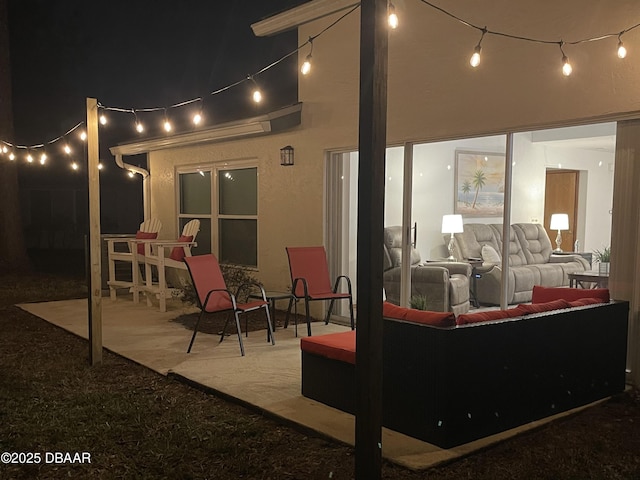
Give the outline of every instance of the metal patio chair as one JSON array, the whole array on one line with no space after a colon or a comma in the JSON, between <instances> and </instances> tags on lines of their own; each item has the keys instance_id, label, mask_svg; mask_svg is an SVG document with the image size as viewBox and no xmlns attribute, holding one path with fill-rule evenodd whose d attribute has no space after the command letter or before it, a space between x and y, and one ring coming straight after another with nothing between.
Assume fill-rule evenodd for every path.
<instances>
[{"instance_id":1,"label":"metal patio chair","mask_svg":"<svg viewBox=\"0 0 640 480\"><path fill-rule=\"evenodd\" d=\"M242 357L245 354L239 317L242 314L260 309L264 310L267 322L267 341L271 341L271 345L276 345L269 310L269 306L264 289L261 285L253 282L245 284L239 286L235 295L227 289L217 258L211 254L195 256L186 256L184 259L191 277L196 293L198 307L201 311L196 323L187 353L191 351L202 317L207 313L226 312L233 313L235 320L240 348ZM260 290L262 299L241 303L237 303L237 295L247 288L256 288ZM220 339L221 343L224 338L226 329L230 316L228 315Z\"/></svg>"},{"instance_id":2,"label":"metal patio chair","mask_svg":"<svg viewBox=\"0 0 640 480\"><path fill-rule=\"evenodd\" d=\"M342 300L347 299L349 302L351 330L355 328L353 309L353 302L351 282L348 276L342 275L337 277L332 289L329 274L325 248L321 246L313 246L311 247L286 247L289 263L292 285L292 297L289 303L287 314L287 320L290 314L292 305L300 299L304 300L308 335L311 336L309 302L320 300L330 300L329 306L324 324L329 323L335 300ZM346 280L347 292L343 293L338 291L341 279ZM293 316L296 323L296 337L297 335L297 314Z\"/></svg>"}]
</instances>

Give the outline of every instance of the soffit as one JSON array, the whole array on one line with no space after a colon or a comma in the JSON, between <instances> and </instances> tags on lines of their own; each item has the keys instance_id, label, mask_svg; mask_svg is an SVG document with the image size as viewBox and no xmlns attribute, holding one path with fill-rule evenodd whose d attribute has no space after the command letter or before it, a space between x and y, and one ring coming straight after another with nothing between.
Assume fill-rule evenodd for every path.
<instances>
[{"instance_id":1,"label":"soffit","mask_svg":"<svg viewBox=\"0 0 640 480\"><path fill-rule=\"evenodd\" d=\"M260 37L269 36L287 31L296 28L301 25L305 24L352 7L359 4L359 1L351 0L315 0L252 24L251 27L255 35Z\"/></svg>"}]
</instances>

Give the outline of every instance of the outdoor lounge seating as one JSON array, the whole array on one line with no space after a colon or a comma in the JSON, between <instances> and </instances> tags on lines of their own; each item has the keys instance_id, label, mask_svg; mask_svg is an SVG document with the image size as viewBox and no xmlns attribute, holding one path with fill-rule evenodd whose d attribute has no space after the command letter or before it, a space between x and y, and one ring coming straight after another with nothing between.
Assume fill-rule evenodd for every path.
<instances>
[{"instance_id":1,"label":"outdoor lounge seating","mask_svg":"<svg viewBox=\"0 0 640 480\"><path fill-rule=\"evenodd\" d=\"M269 310L269 305L263 287L256 283L240 285L235 295L227 289L217 258L211 254L195 256L186 256L184 260L195 288L198 307L201 311L194 328L193 334L187 350L190 354L202 317L207 313L228 312L234 315L241 355L245 355L239 316L242 314L260 309L264 310L267 326L267 338L274 346L275 340ZM237 297L243 290L254 287L260 291L262 299L238 304ZM226 321L220 337L220 343L224 340L225 332L230 316L229 314Z\"/></svg>"},{"instance_id":2,"label":"outdoor lounge seating","mask_svg":"<svg viewBox=\"0 0 640 480\"><path fill-rule=\"evenodd\" d=\"M139 300L139 291L136 287L140 285L140 270L138 265L139 261L138 256L144 256L144 249L143 245L136 245L133 240L152 239L156 239L162 227L161 223L158 219L152 218L146 220L141 223L139 229L135 235L106 238L108 254L108 269L109 275L107 283L109 287L111 300L115 300L118 288L126 288L133 292L133 299L136 304ZM131 275L131 280L127 279L120 279L116 278L116 262L125 262L129 264Z\"/></svg>"},{"instance_id":3,"label":"outdoor lounge seating","mask_svg":"<svg viewBox=\"0 0 640 480\"><path fill-rule=\"evenodd\" d=\"M286 247L288 257L292 284L292 294L287 313L287 320L290 316L291 308L300 299L305 301L306 322L308 335L311 336L309 302L320 300L330 300L329 307L326 315L325 324L329 323L335 300L348 300L349 304L351 330L355 328L351 282L348 276L342 275L337 277L332 289L327 263L326 252L323 246L314 246L310 247ZM345 280L347 292L339 292L340 281ZM293 318L296 323L296 336L297 334L297 311Z\"/></svg>"},{"instance_id":4,"label":"outdoor lounge seating","mask_svg":"<svg viewBox=\"0 0 640 480\"><path fill-rule=\"evenodd\" d=\"M166 312L166 300L170 297L172 292L180 288L177 270L187 271L183 259L187 256L191 256L191 247L197 244L195 240L200 228L200 223L199 219L193 219L184 225L181 236L175 240L150 240L139 243L137 247L142 247L144 255L137 255L136 262L144 263L145 273L145 282L133 285L134 292L137 289L145 292L148 306L152 306L151 295L158 295L159 311ZM153 267L157 268L157 283L154 283ZM173 282L168 282L169 278L173 279ZM173 284L171 289L169 283Z\"/></svg>"},{"instance_id":5,"label":"outdoor lounge seating","mask_svg":"<svg viewBox=\"0 0 640 480\"><path fill-rule=\"evenodd\" d=\"M623 391L625 386L628 302L608 302L608 291L595 292L597 299L579 298L580 295L594 295L593 291L570 292L570 300L562 299L570 289L562 288L536 292L545 303L522 305L507 311L481 312L459 316L468 318L456 326L452 323L453 315L440 312L419 312L384 303L383 361L383 426L444 448L450 448L575 408ZM301 339L302 359L302 392L305 396L350 413L355 413L355 333L345 332Z\"/></svg>"}]
</instances>

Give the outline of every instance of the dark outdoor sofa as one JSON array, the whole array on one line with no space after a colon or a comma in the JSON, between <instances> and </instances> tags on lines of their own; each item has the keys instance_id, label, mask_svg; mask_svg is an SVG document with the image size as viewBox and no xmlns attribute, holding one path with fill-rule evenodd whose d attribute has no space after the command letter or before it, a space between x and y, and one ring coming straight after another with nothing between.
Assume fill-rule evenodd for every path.
<instances>
[{"instance_id":1,"label":"dark outdoor sofa","mask_svg":"<svg viewBox=\"0 0 640 480\"><path fill-rule=\"evenodd\" d=\"M384 318L383 341L383 426L444 448L456 446L611 396L625 390L628 302L612 301L524 315L496 320L472 323L442 327L389 318ZM302 392L305 396L350 413L355 413L355 331L302 339ZM512 308L511 315L518 313Z\"/></svg>"}]
</instances>

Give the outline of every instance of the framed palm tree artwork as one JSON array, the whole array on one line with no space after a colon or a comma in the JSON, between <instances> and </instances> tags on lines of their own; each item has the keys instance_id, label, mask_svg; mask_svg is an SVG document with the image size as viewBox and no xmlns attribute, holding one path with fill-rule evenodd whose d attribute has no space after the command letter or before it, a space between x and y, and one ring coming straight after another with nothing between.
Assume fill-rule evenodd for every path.
<instances>
[{"instance_id":1,"label":"framed palm tree artwork","mask_svg":"<svg viewBox=\"0 0 640 480\"><path fill-rule=\"evenodd\" d=\"M455 167L455 186L454 213L469 217L502 217L504 206L505 168L505 153L461 151L456 150L455 154L456 158Z\"/></svg>"}]
</instances>

